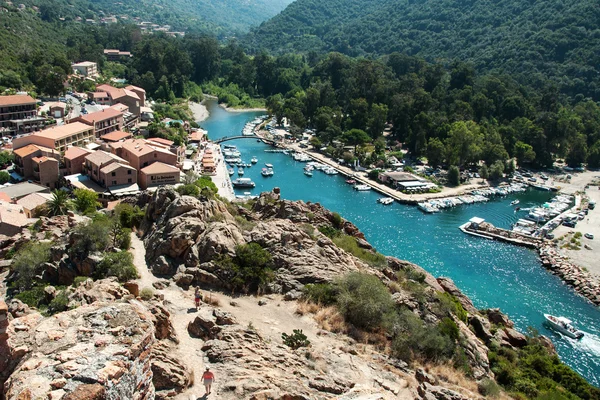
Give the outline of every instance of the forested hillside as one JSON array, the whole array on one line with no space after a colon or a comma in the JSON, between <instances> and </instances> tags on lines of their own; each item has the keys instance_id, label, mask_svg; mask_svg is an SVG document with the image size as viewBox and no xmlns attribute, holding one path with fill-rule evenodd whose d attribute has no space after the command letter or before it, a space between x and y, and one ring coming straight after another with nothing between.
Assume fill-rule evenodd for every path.
<instances>
[{"instance_id":1,"label":"forested hillside","mask_svg":"<svg viewBox=\"0 0 600 400\"><path fill-rule=\"evenodd\" d=\"M247 32L250 27L257 25L281 11L292 0L221 0L217 1L205 0L140 0L130 1L108 0L21 0L27 6L36 6L40 9L43 19L53 22L59 18L72 19L79 17L85 19L98 19L109 16L125 17L128 21L137 22L146 21L162 25L169 25L175 30L209 33L216 36L225 37Z\"/></svg>"},{"instance_id":2,"label":"forested hillside","mask_svg":"<svg viewBox=\"0 0 600 400\"><path fill-rule=\"evenodd\" d=\"M600 9L596 0L545 0L531 1L511 0L485 1L443 0L298 0L272 19L264 23L246 38L248 47L254 51L264 48L278 54L289 52L336 51L349 55L385 55L396 51L410 55L418 55L428 60L445 63L451 60L470 61L480 71L495 71L509 73L535 86L546 76L552 77L564 92L572 96L581 94L600 100L600 82L598 66L600 62Z\"/></svg>"}]
</instances>

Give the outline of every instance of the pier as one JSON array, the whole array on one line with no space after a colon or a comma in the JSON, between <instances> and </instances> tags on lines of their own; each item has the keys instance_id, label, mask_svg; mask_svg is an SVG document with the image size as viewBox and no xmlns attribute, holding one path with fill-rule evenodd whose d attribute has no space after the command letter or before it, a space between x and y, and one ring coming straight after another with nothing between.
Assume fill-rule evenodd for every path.
<instances>
[{"instance_id":1,"label":"pier","mask_svg":"<svg viewBox=\"0 0 600 400\"><path fill-rule=\"evenodd\" d=\"M538 249L543 243L543 239L530 237L516 232L496 227L491 224L486 222L481 218L475 217L458 228L462 231L467 234L475 236L504 242L530 248Z\"/></svg>"}]
</instances>

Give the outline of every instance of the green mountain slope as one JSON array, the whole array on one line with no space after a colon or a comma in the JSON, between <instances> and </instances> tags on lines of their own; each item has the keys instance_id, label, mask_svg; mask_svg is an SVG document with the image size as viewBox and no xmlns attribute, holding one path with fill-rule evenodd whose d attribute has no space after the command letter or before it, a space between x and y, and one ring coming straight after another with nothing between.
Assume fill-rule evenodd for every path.
<instances>
[{"instance_id":1,"label":"green mountain slope","mask_svg":"<svg viewBox=\"0 0 600 400\"><path fill-rule=\"evenodd\" d=\"M382 55L396 51L439 61L458 59L472 62L479 70L496 70L519 75L531 82L539 78L539 74L550 76L566 91L574 95L580 93L596 97L600 90L598 66L600 62L600 8L595 0L486 0L480 1L448 0L329 0L325 2L314 0L299 0L289 6L280 14L256 28L246 39L247 46L254 51L264 48L276 53L292 51L337 51L350 55Z\"/></svg>"}]
</instances>

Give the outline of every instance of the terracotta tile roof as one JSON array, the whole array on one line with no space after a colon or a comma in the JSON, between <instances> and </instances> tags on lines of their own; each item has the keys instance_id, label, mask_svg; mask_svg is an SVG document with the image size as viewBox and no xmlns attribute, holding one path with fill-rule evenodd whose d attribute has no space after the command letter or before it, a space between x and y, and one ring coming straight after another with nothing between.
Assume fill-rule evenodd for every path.
<instances>
[{"instance_id":1,"label":"terracotta tile roof","mask_svg":"<svg viewBox=\"0 0 600 400\"><path fill-rule=\"evenodd\" d=\"M31 104L35 104L37 100L28 95L10 95L6 96L0 96L0 106L20 105Z\"/></svg>"},{"instance_id":2,"label":"terracotta tile roof","mask_svg":"<svg viewBox=\"0 0 600 400\"><path fill-rule=\"evenodd\" d=\"M93 98L104 98L109 97L107 92L93 92L92 95Z\"/></svg>"},{"instance_id":3,"label":"terracotta tile roof","mask_svg":"<svg viewBox=\"0 0 600 400\"><path fill-rule=\"evenodd\" d=\"M167 139L155 137L153 138L148 138L147 141L154 142L162 144L169 146L171 146L175 143L172 141Z\"/></svg>"},{"instance_id":4,"label":"terracotta tile roof","mask_svg":"<svg viewBox=\"0 0 600 400\"><path fill-rule=\"evenodd\" d=\"M79 147L70 147L65 151L64 158L66 159L70 159L70 160L74 159L83 155L87 155L91 153L89 150Z\"/></svg>"},{"instance_id":5,"label":"terracotta tile roof","mask_svg":"<svg viewBox=\"0 0 600 400\"><path fill-rule=\"evenodd\" d=\"M128 85L125 89L130 90L135 90L140 91L144 93L146 93L146 92L143 88L132 85Z\"/></svg>"},{"instance_id":6,"label":"terracotta tile roof","mask_svg":"<svg viewBox=\"0 0 600 400\"><path fill-rule=\"evenodd\" d=\"M16 207L14 205L6 204L2 204L0 207L0 224L5 224L18 227L24 227L30 225L36 219L30 219L23 213L18 209L22 210L22 206Z\"/></svg>"},{"instance_id":7,"label":"terracotta tile roof","mask_svg":"<svg viewBox=\"0 0 600 400\"><path fill-rule=\"evenodd\" d=\"M134 170L135 172L135 168L131 167L131 166L116 162L114 162L100 169L101 173L109 173L114 171L120 168L124 168Z\"/></svg>"},{"instance_id":8,"label":"terracotta tile roof","mask_svg":"<svg viewBox=\"0 0 600 400\"><path fill-rule=\"evenodd\" d=\"M110 107L109 107L99 111L78 117L78 120L93 126L97 122L98 122L113 118L118 118L124 114L120 111Z\"/></svg>"},{"instance_id":9,"label":"terracotta tile roof","mask_svg":"<svg viewBox=\"0 0 600 400\"><path fill-rule=\"evenodd\" d=\"M179 169L173 166L160 162L159 163L158 161L153 163L142 169L141 168L141 172L143 172L146 174L169 173L174 172L179 172Z\"/></svg>"},{"instance_id":10,"label":"terracotta tile roof","mask_svg":"<svg viewBox=\"0 0 600 400\"><path fill-rule=\"evenodd\" d=\"M32 193L18 200L16 203L26 209L31 210L48 202L52 198L52 194L40 193Z\"/></svg>"},{"instance_id":11,"label":"terracotta tile roof","mask_svg":"<svg viewBox=\"0 0 600 400\"><path fill-rule=\"evenodd\" d=\"M127 161L117 156L107 152L100 150L98 150L85 157L85 159L98 166L104 164L114 161L118 162L127 163Z\"/></svg>"},{"instance_id":12,"label":"terracotta tile roof","mask_svg":"<svg viewBox=\"0 0 600 400\"><path fill-rule=\"evenodd\" d=\"M113 87L109 85L104 84L97 86L96 91L103 91L109 94L110 97L114 100L123 97L128 96L140 100L139 96L135 93L127 89L122 89Z\"/></svg>"},{"instance_id":13,"label":"terracotta tile roof","mask_svg":"<svg viewBox=\"0 0 600 400\"><path fill-rule=\"evenodd\" d=\"M33 133L32 135L51 139L55 140L59 140L73 135L79 133L92 129L90 126L80 122L75 122L64 125L58 126L37 132Z\"/></svg>"},{"instance_id":14,"label":"terracotta tile roof","mask_svg":"<svg viewBox=\"0 0 600 400\"><path fill-rule=\"evenodd\" d=\"M24 147L22 147L13 151L17 156L21 157L25 157L34 153L40 150L38 146L30 144Z\"/></svg>"},{"instance_id":15,"label":"terracotta tile roof","mask_svg":"<svg viewBox=\"0 0 600 400\"><path fill-rule=\"evenodd\" d=\"M125 112L129 110L129 107L126 105L121 103L117 103L115 104L110 106L110 108L112 108L118 110L122 112Z\"/></svg>"},{"instance_id":16,"label":"terracotta tile roof","mask_svg":"<svg viewBox=\"0 0 600 400\"><path fill-rule=\"evenodd\" d=\"M39 163L52 162L56 162L58 165L58 160L54 159L55 158L50 158L46 156L43 156L39 157L35 157L31 160L39 164Z\"/></svg>"},{"instance_id":17,"label":"terracotta tile roof","mask_svg":"<svg viewBox=\"0 0 600 400\"><path fill-rule=\"evenodd\" d=\"M88 61L84 61L84 62L77 63L72 65L74 67L82 66L83 67L90 67L94 65L96 65L96 63Z\"/></svg>"},{"instance_id":18,"label":"terracotta tile roof","mask_svg":"<svg viewBox=\"0 0 600 400\"><path fill-rule=\"evenodd\" d=\"M112 132L104 135L99 138L106 141L114 141L114 142L131 137L132 137L132 134L128 132L118 131L114 131Z\"/></svg>"}]
</instances>

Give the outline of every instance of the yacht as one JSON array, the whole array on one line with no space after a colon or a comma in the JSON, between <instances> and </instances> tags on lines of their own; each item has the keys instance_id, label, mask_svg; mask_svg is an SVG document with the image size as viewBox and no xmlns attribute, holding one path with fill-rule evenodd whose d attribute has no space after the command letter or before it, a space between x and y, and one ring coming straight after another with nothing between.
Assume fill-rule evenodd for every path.
<instances>
[{"instance_id":1,"label":"yacht","mask_svg":"<svg viewBox=\"0 0 600 400\"><path fill-rule=\"evenodd\" d=\"M252 157L251 162L253 164L257 163L258 161L259 160L255 157Z\"/></svg>"},{"instance_id":2,"label":"yacht","mask_svg":"<svg viewBox=\"0 0 600 400\"><path fill-rule=\"evenodd\" d=\"M245 188L253 188L255 187L255 183L249 178L238 178L234 180L233 179L232 183L234 187Z\"/></svg>"},{"instance_id":3,"label":"yacht","mask_svg":"<svg viewBox=\"0 0 600 400\"><path fill-rule=\"evenodd\" d=\"M570 337L574 339L579 339L583 337L584 333L574 328L571 324L572 321L564 317L558 317L548 314L544 314L547 324L555 330Z\"/></svg>"},{"instance_id":4,"label":"yacht","mask_svg":"<svg viewBox=\"0 0 600 400\"><path fill-rule=\"evenodd\" d=\"M355 185L354 188L355 190L360 191L366 191L371 190L371 187L368 185L361 184L359 185Z\"/></svg>"},{"instance_id":5,"label":"yacht","mask_svg":"<svg viewBox=\"0 0 600 400\"><path fill-rule=\"evenodd\" d=\"M266 177L273 176L274 174L274 172L272 168L263 168L261 172L261 175Z\"/></svg>"},{"instance_id":6,"label":"yacht","mask_svg":"<svg viewBox=\"0 0 600 400\"><path fill-rule=\"evenodd\" d=\"M238 175L243 176L244 174L244 169L242 168L238 168Z\"/></svg>"},{"instance_id":7,"label":"yacht","mask_svg":"<svg viewBox=\"0 0 600 400\"><path fill-rule=\"evenodd\" d=\"M394 202L393 198L389 197L384 197L386 198L379 198L377 201L381 204L385 205L389 205L393 203Z\"/></svg>"}]
</instances>

